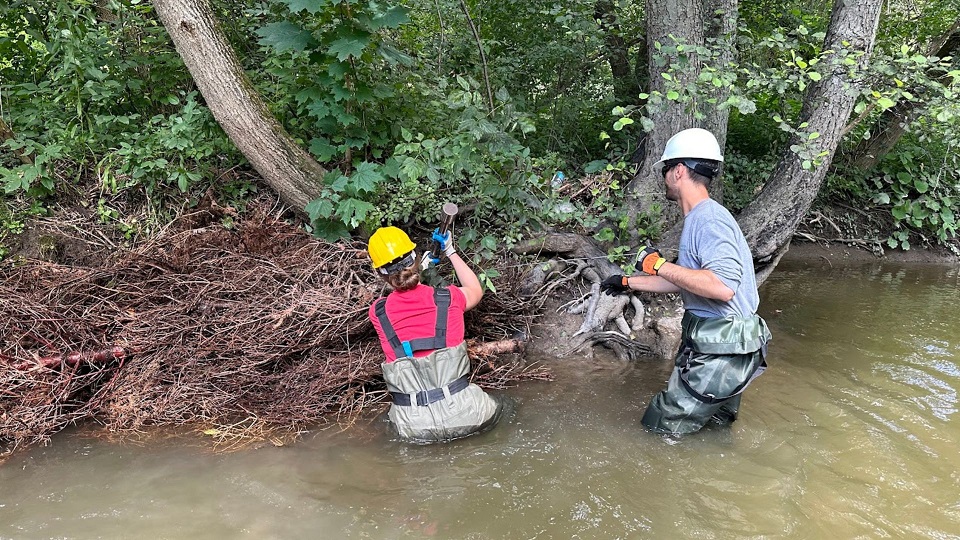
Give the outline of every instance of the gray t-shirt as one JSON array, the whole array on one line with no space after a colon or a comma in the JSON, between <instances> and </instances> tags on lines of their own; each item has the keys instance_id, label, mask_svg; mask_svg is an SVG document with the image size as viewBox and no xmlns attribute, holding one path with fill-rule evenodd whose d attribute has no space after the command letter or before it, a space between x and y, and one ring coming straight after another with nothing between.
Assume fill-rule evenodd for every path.
<instances>
[{"instance_id":1,"label":"gray t-shirt","mask_svg":"<svg viewBox=\"0 0 960 540\"><path fill-rule=\"evenodd\" d=\"M709 269L735 293L731 302L709 299L681 289L681 295L685 308L702 317L747 316L755 314L759 303L759 298L751 253L740 228L730 212L720 204L709 198L697 204L685 217L680 242L677 264L692 269Z\"/></svg>"}]
</instances>

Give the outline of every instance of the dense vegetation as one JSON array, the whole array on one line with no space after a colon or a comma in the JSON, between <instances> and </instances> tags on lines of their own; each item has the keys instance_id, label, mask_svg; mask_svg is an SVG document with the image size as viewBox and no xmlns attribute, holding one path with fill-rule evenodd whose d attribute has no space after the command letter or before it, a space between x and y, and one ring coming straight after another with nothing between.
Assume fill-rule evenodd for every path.
<instances>
[{"instance_id":1,"label":"dense vegetation","mask_svg":"<svg viewBox=\"0 0 960 540\"><path fill-rule=\"evenodd\" d=\"M541 228L558 224L610 238L597 225L615 218L622 187L634 172L638 143L658 120L652 112L657 101L687 99L684 87L662 94L648 93L650 60L667 80L686 66L660 61L685 43L661 43L648 54L643 3L614 0L488 0L417 2L322 0L216 2L217 15L252 83L279 121L327 170L327 196L306 206L315 234L332 238L390 223L432 225L441 202L451 199L470 209L458 240L483 258ZM149 2L138 0L9 0L0 7L0 253L31 215L45 214L53 202L93 188L96 215L129 236L150 234L212 187L220 202L239 206L261 186L235 171L245 162L214 120ZM939 39L957 32L960 8L956 1L888 2L869 69L855 76L866 83L820 198L883 214L892 227L877 238L886 246L907 248L918 241L955 245L960 185L956 62ZM717 61L722 44L709 42L699 53L704 65L696 84L730 88L727 102L691 105L729 108L723 200L734 211L746 205L769 174L788 135L797 132L805 87L822 76L818 62L830 12L820 1L741 3L735 64ZM879 155L865 145L900 120L907 129ZM116 202L120 198L141 200L146 213L125 213ZM819 167L821 155L808 155L804 166ZM554 184L556 170L565 172L567 186ZM804 146L789 149L803 156Z\"/></svg>"}]
</instances>

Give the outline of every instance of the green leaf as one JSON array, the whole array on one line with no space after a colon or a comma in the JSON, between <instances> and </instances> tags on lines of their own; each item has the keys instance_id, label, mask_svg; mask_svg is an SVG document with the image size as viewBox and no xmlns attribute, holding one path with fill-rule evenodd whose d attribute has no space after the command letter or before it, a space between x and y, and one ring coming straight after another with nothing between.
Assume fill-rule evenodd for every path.
<instances>
[{"instance_id":1,"label":"green leaf","mask_svg":"<svg viewBox=\"0 0 960 540\"><path fill-rule=\"evenodd\" d=\"M422 177L426 169L426 163L416 158L408 157L403 160L400 166L400 175L403 180L417 180Z\"/></svg>"},{"instance_id":2,"label":"green leaf","mask_svg":"<svg viewBox=\"0 0 960 540\"><path fill-rule=\"evenodd\" d=\"M317 219L313 221L314 228L313 232L314 236L322 238L329 241L333 241L350 236L350 232L342 222L338 220L324 219Z\"/></svg>"},{"instance_id":3,"label":"green leaf","mask_svg":"<svg viewBox=\"0 0 960 540\"><path fill-rule=\"evenodd\" d=\"M315 14L319 12L329 4L329 0L280 0L287 5L291 13L298 13L303 11L307 11L312 14Z\"/></svg>"},{"instance_id":4,"label":"green leaf","mask_svg":"<svg viewBox=\"0 0 960 540\"><path fill-rule=\"evenodd\" d=\"M674 101L678 100L680 96L678 92L673 90L671 90L667 92L666 96L668 100L672 100Z\"/></svg>"},{"instance_id":5,"label":"green leaf","mask_svg":"<svg viewBox=\"0 0 960 540\"><path fill-rule=\"evenodd\" d=\"M491 251L495 250L497 246L497 242L496 238L490 235L485 235L481 240L481 246L486 249Z\"/></svg>"},{"instance_id":6,"label":"green leaf","mask_svg":"<svg viewBox=\"0 0 960 540\"><path fill-rule=\"evenodd\" d=\"M380 43L377 48L377 53L389 63L393 65L399 64L405 66L410 66L415 64L415 59L408 54L395 48L388 44Z\"/></svg>"},{"instance_id":7,"label":"green leaf","mask_svg":"<svg viewBox=\"0 0 960 540\"><path fill-rule=\"evenodd\" d=\"M325 180L329 180L330 176L335 176L332 182L329 183L331 189L336 193L342 193L347 187L349 183L349 178L344 175L340 174L336 171L331 171L333 175L328 174Z\"/></svg>"},{"instance_id":8,"label":"green leaf","mask_svg":"<svg viewBox=\"0 0 960 540\"><path fill-rule=\"evenodd\" d=\"M255 31L255 33L260 37L259 44L272 47L280 52L292 51L297 52L303 52L310 45L314 42L311 33L300 27L288 21L282 21L282 22L270 23Z\"/></svg>"},{"instance_id":9,"label":"green leaf","mask_svg":"<svg viewBox=\"0 0 960 540\"><path fill-rule=\"evenodd\" d=\"M620 131L627 125L633 124L635 122L631 118L625 117L617 120L613 126L615 131Z\"/></svg>"},{"instance_id":10,"label":"green leaf","mask_svg":"<svg viewBox=\"0 0 960 540\"><path fill-rule=\"evenodd\" d=\"M594 174L601 171L605 170L605 169L609 162L603 158L599 160L595 160L588 163L584 166L584 174Z\"/></svg>"},{"instance_id":11,"label":"green leaf","mask_svg":"<svg viewBox=\"0 0 960 540\"><path fill-rule=\"evenodd\" d=\"M398 6L394 6L382 14L374 18L372 22L376 28L396 28L410 21L409 14L409 8Z\"/></svg>"},{"instance_id":12,"label":"green leaf","mask_svg":"<svg viewBox=\"0 0 960 540\"><path fill-rule=\"evenodd\" d=\"M346 75L350 72L351 68L350 63L345 61L340 61L338 62L331 62L327 69L327 73L337 80L343 80Z\"/></svg>"},{"instance_id":13,"label":"green leaf","mask_svg":"<svg viewBox=\"0 0 960 540\"><path fill-rule=\"evenodd\" d=\"M807 73L807 75L811 80L815 81L819 81L822 79L822 75L820 73L813 71Z\"/></svg>"},{"instance_id":14,"label":"green leaf","mask_svg":"<svg viewBox=\"0 0 960 540\"><path fill-rule=\"evenodd\" d=\"M362 191L367 192L373 192L378 184L383 180L383 175L381 174L379 165L365 161L358 165L355 172L350 176L351 183L358 193Z\"/></svg>"},{"instance_id":15,"label":"green leaf","mask_svg":"<svg viewBox=\"0 0 960 540\"><path fill-rule=\"evenodd\" d=\"M886 97L882 97L877 100L877 105L882 109L887 109L893 106L894 102L890 99Z\"/></svg>"},{"instance_id":16,"label":"green leaf","mask_svg":"<svg viewBox=\"0 0 960 540\"><path fill-rule=\"evenodd\" d=\"M351 57L359 57L369 43L369 38L351 37L346 37L335 40L330 46L327 51L328 54L333 55L340 61L344 61Z\"/></svg>"},{"instance_id":17,"label":"green leaf","mask_svg":"<svg viewBox=\"0 0 960 540\"><path fill-rule=\"evenodd\" d=\"M330 198L322 197L311 201L305 206L304 210L312 221L323 218L329 218L333 213L334 208Z\"/></svg>"},{"instance_id":18,"label":"green leaf","mask_svg":"<svg viewBox=\"0 0 960 540\"><path fill-rule=\"evenodd\" d=\"M922 180L918 179L914 181L914 186L917 191L922 194L927 192L929 188L929 184Z\"/></svg>"},{"instance_id":19,"label":"green leaf","mask_svg":"<svg viewBox=\"0 0 960 540\"><path fill-rule=\"evenodd\" d=\"M341 217L344 224L352 228L358 226L375 207L371 203L353 198L349 198L341 202L336 213Z\"/></svg>"},{"instance_id":20,"label":"green leaf","mask_svg":"<svg viewBox=\"0 0 960 540\"><path fill-rule=\"evenodd\" d=\"M740 113L745 115L752 114L758 110L756 104L753 100L741 98L737 103L736 106Z\"/></svg>"},{"instance_id":21,"label":"green leaf","mask_svg":"<svg viewBox=\"0 0 960 540\"><path fill-rule=\"evenodd\" d=\"M321 163L329 161L333 156L337 154L338 150L335 146L331 145L329 141L326 138L320 137L311 140L309 150Z\"/></svg>"}]
</instances>

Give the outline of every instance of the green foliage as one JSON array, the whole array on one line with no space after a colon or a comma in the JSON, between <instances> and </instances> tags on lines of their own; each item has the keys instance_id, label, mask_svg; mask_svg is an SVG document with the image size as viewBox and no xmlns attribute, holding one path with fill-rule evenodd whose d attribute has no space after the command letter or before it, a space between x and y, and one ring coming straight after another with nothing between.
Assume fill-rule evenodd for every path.
<instances>
[{"instance_id":1,"label":"green foliage","mask_svg":"<svg viewBox=\"0 0 960 540\"><path fill-rule=\"evenodd\" d=\"M947 162L930 163L932 153L929 147L903 144L897 152L889 155L881 164L878 174L871 178L873 198L874 203L888 207L897 229L887 240L888 246L909 249L910 230L924 238L931 236L941 244L956 238L958 226L958 202L960 198L960 175L957 171L960 162L955 149ZM944 144L927 140L928 145Z\"/></svg>"},{"instance_id":2,"label":"green foliage","mask_svg":"<svg viewBox=\"0 0 960 540\"><path fill-rule=\"evenodd\" d=\"M317 226L324 234L341 233L365 223L372 228L382 223L415 221L433 223L438 210L444 201L470 202L475 208L463 224L473 227L493 227L506 231L527 227L534 218L529 211L530 205L540 205L533 191L544 182L534 172L529 150L515 138L532 130L532 123L512 108L509 97L504 91L498 92L499 107L493 116L486 113L484 98L475 81L459 78L442 105L458 113L445 136L429 136L421 131L415 134L405 128L401 128L401 141L394 149L394 154L381 165L362 163L350 178L334 172L339 181L327 182L337 195L310 204L311 217L331 220L337 223ZM492 255L498 244L491 238L464 234L459 236L462 245L479 250L481 255ZM366 204L360 204L354 199L362 192L370 195ZM347 211L344 201L354 200Z\"/></svg>"},{"instance_id":3,"label":"green foliage","mask_svg":"<svg viewBox=\"0 0 960 540\"><path fill-rule=\"evenodd\" d=\"M722 179L723 183L723 204L735 213L743 209L760 191L772 172L779 156L771 152L761 156L745 156L728 151L724 158Z\"/></svg>"},{"instance_id":4,"label":"green foliage","mask_svg":"<svg viewBox=\"0 0 960 540\"><path fill-rule=\"evenodd\" d=\"M409 21L408 8L375 2L332 1L313 3L292 0L272 4L268 10L252 12L261 26L256 32L265 56L259 67L273 78L266 84L261 80L260 88L272 104L272 109L294 135L303 139L310 151L319 161L348 169L354 165L354 156L359 153L366 161L383 159L398 134L397 126L400 121L411 117L418 97L420 82L416 70L407 69L414 60L393 45L395 30ZM413 94L404 93L403 88L418 88Z\"/></svg>"},{"instance_id":5,"label":"green foliage","mask_svg":"<svg viewBox=\"0 0 960 540\"><path fill-rule=\"evenodd\" d=\"M191 87L192 82L149 5L131 1L105 3L108 12L99 12L92 3L57 0L50 2L19 0L0 6L0 91L6 98L12 137L3 143L1 156L25 155L32 158L33 164L19 164L9 159L0 170L0 179L5 193L41 197L53 195L67 182L75 182L89 173L95 174L111 192L137 186L156 198L160 209L164 194L181 193L208 176L220 157L236 158L224 136Z\"/></svg>"},{"instance_id":6,"label":"green foliage","mask_svg":"<svg viewBox=\"0 0 960 540\"><path fill-rule=\"evenodd\" d=\"M623 188L635 172L630 159L641 136L654 128L660 106L682 104L700 118L712 106L729 111L725 172L725 202L736 211L748 203L769 175L787 139L808 168L823 166L825 154L799 118L805 92L837 68L849 71L862 90L839 156L881 132L880 115L907 104L918 106L908 134L874 171L848 171L834 158L824 195L887 208L898 228L890 240L903 248L920 237L943 242L955 238L958 189L956 83L960 76L955 60L927 57L928 44L958 18L956 2L923 2L887 8L870 67L855 74L856 53L822 50L830 3L798 0L741 4L736 64L722 62L728 44L712 40L697 48L672 38L656 44L649 59L666 87L662 93L649 91L645 28L644 4L617 1L494 0L466 3L477 24L486 66L458 0L416 3L376 0L279 0L268 2L214 2L214 6L255 87L279 122L331 173L324 179L324 196L306 207L317 235L336 237L388 223L432 229L439 206L448 199L472 210L461 220L458 238L463 247L487 258L533 231L553 224L586 232L615 245L631 234L654 239L660 234L658 209L630 224L622 212ZM0 111L14 136L0 142L0 184L8 196L31 199L57 197L68 183L97 180L105 193L97 213L125 233L136 234L137 226L111 207L111 199L124 192L148 195L158 209L176 206L242 162L204 105L149 2L139 1L11 0L0 6ZM248 180L218 181L221 194L238 205L256 189ZM682 84L687 54L694 53L701 68L697 80ZM567 184L554 188L548 180L557 169L567 172ZM630 73L614 75L615 60L626 60ZM629 264L623 248L611 256ZM497 94L488 104L487 81Z\"/></svg>"}]
</instances>

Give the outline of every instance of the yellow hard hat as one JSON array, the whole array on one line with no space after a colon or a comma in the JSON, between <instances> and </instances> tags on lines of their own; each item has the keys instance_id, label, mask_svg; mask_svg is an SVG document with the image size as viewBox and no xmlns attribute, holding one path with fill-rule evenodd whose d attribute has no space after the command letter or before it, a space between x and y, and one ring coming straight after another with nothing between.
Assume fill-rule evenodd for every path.
<instances>
[{"instance_id":1,"label":"yellow hard hat","mask_svg":"<svg viewBox=\"0 0 960 540\"><path fill-rule=\"evenodd\" d=\"M368 242L368 252L371 259L373 267L377 269L409 253L416 248L416 244L411 241L407 234L397 227L388 226L379 228L370 238Z\"/></svg>"}]
</instances>

